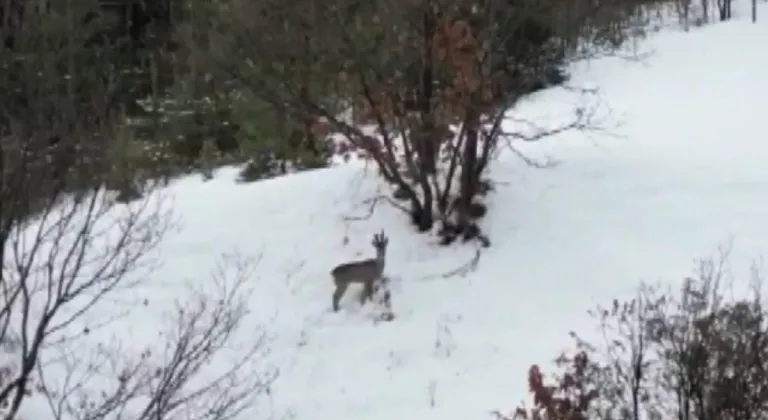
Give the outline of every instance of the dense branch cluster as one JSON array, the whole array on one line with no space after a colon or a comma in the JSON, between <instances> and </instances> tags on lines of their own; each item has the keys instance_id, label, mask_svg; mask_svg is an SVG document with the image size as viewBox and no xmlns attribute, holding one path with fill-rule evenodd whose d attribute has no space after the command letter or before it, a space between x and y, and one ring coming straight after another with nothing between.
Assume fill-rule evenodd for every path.
<instances>
[{"instance_id":1,"label":"dense branch cluster","mask_svg":"<svg viewBox=\"0 0 768 420\"><path fill-rule=\"evenodd\" d=\"M217 6L203 5L191 11L195 32L186 34L180 42L194 59L197 72L226 83L251 102L266 102L276 110L279 121L294 121L291 143L308 150L359 156L374 161L396 200L403 200L408 215L418 231L439 231L445 244L459 237L490 243L478 224L486 209L481 195L488 191L485 170L508 136L501 124L509 108L527 93L567 79L561 68L573 54L606 49L602 40L607 32L623 40L642 32L623 24L641 12L641 2L582 3L570 14L555 2L531 2L527 0L463 0L457 3L438 0L407 2L396 0L369 2L346 0L330 5L304 0L300 7L289 7L275 0L254 3L232 0ZM528 137L533 140L566 131L591 129L590 113L578 110L571 121Z\"/></svg>"},{"instance_id":2,"label":"dense branch cluster","mask_svg":"<svg viewBox=\"0 0 768 420\"><path fill-rule=\"evenodd\" d=\"M604 342L587 341L574 334L576 351L556 359L559 375L547 378L536 364L530 368L528 380L533 406L518 409L508 414L496 413L501 419L530 418L534 420L592 420L623 419L736 420L765 418L768 407L768 314L762 304L762 279L755 270L751 285L751 293L744 299L729 300L723 296L731 287L725 276L725 253L701 263L695 276L684 280L680 294L665 293L660 287L644 285L635 298L624 302L616 300L608 307L599 307L592 312L599 326Z\"/></svg>"}]
</instances>

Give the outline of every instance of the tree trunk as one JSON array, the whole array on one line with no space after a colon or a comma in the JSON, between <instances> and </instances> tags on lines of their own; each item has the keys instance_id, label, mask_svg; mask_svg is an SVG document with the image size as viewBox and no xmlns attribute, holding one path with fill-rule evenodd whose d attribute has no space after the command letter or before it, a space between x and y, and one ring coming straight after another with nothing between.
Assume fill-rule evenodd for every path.
<instances>
[{"instance_id":1,"label":"tree trunk","mask_svg":"<svg viewBox=\"0 0 768 420\"><path fill-rule=\"evenodd\" d=\"M470 106L466 112L465 119L466 129L461 171L460 194L456 209L458 218L458 227L460 231L464 231L471 226L471 219L469 214L469 210L477 189L478 180L476 168L478 161L478 147L480 115L474 107Z\"/></svg>"},{"instance_id":2,"label":"tree trunk","mask_svg":"<svg viewBox=\"0 0 768 420\"><path fill-rule=\"evenodd\" d=\"M302 103L311 103L310 86L312 55L312 48L310 32L312 28L306 25L304 29L306 31L304 37L304 47L305 57L300 84L300 89L299 96ZM303 120L303 145L304 149L310 152L313 157L318 157L320 153L315 134L312 129L314 125L315 121L310 115L306 115Z\"/></svg>"},{"instance_id":3,"label":"tree trunk","mask_svg":"<svg viewBox=\"0 0 768 420\"><path fill-rule=\"evenodd\" d=\"M730 19L732 15L731 12L731 0L718 0L718 8L720 21L725 21Z\"/></svg>"},{"instance_id":4,"label":"tree trunk","mask_svg":"<svg viewBox=\"0 0 768 420\"><path fill-rule=\"evenodd\" d=\"M425 232L430 230L434 224L434 217L431 205L431 198L428 205L424 205L418 201L412 202L411 213L412 221L420 232Z\"/></svg>"},{"instance_id":5,"label":"tree trunk","mask_svg":"<svg viewBox=\"0 0 768 420\"><path fill-rule=\"evenodd\" d=\"M427 174L436 174L437 148L438 143L435 138L436 128L432 106L434 91L434 70L432 60L433 41L436 30L436 18L431 8L424 12L423 19L424 42L423 61L424 66L421 74L418 98L418 105L422 120L421 131L418 135L418 154L420 170Z\"/></svg>"}]
</instances>

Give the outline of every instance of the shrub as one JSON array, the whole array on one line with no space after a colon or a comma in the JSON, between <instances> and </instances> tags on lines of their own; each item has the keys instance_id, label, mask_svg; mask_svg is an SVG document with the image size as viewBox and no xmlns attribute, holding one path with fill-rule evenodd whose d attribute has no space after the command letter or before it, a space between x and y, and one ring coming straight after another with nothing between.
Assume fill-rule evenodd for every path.
<instances>
[{"instance_id":1,"label":"shrub","mask_svg":"<svg viewBox=\"0 0 768 420\"><path fill-rule=\"evenodd\" d=\"M555 360L559 373L547 380L536 364L530 368L528 381L533 403L531 407L518 409L510 415L497 414L502 418L531 418L536 420L629 419L731 420L764 418L768 407L768 333L765 309L761 302L760 276L754 269L749 293L743 298L726 298L725 293L732 285L725 275L725 254L701 261L694 276L686 278L680 291L675 294L658 286L642 285L634 298L626 301L614 300L611 305L590 312L597 322L604 340L599 343L584 339L572 332L576 350Z\"/></svg>"}]
</instances>

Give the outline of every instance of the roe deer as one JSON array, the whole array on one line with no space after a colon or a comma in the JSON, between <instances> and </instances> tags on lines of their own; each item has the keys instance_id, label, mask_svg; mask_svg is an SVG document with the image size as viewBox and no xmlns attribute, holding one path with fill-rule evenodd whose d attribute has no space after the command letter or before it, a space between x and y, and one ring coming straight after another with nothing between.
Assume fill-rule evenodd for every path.
<instances>
[{"instance_id":1,"label":"roe deer","mask_svg":"<svg viewBox=\"0 0 768 420\"><path fill-rule=\"evenodd\" d=\"M331 272L335 286L335 290L333 294L333 311L339 311L339 302L350 283L362 283L364 288L361 298L361 304L364 304L366 299L371 299L374 292L374 283L381 279L384 269L385 263L386 249L388 242L383 230L378 234L374 234L372 244L376 251L376 258L350 262L336 266Z\"/></svg>"}]
</instances>

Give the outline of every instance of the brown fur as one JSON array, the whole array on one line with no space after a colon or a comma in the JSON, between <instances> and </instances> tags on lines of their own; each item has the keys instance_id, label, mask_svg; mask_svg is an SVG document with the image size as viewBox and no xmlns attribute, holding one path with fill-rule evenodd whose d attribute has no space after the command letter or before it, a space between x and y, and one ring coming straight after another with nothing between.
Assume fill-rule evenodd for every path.
<instances>
[{"instance_id":1,"label":"brown fur","mask_svg":"<svg viewBox=\"0 0 768 420\"><path fill-rule=\"evenodd\" d=\"M388 241L383 231L379 234L375 234L372 243L377 253L376 258L350 262L339 265L331 271L335 287L332 297L332 304L334 312L339 310L339 303L350 283L358 283L363 285L363 292L360 299L361 305L372 298L375 282L382 277L385 261L386 248Z\"/></svg>"}]
</instances>

